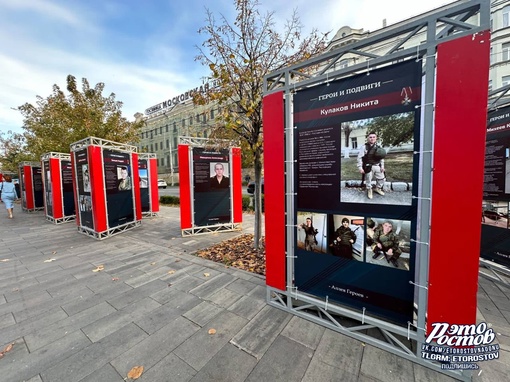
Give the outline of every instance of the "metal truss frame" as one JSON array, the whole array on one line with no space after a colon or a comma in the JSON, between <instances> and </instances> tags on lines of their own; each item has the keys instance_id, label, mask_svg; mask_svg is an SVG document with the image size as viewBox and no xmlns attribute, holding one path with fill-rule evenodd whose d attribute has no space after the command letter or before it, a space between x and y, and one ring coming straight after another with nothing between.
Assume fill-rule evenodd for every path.
<instances>
[{"instance_id":1,"label":"metal truss frame","mask_svg":"<svg viewBox=\"0 0 510 382\"><path fill-rule=\"evenodd\" d=\"M108 229L108 230L100 232L95 232L94 230L84 226L78 226L78 232L82 233L89 236L93 237L98 240L102 240L111 237L120 233L124 232L141 225L141 221L136 221L127 223L123 225Z\"/></svg>"},{"instance_id":2,"label":"metal truss frame","mask_svg":"<svg viewBox=\"0 0 510 382\"><path fill-rule=\"evenodd\" d=\"M187 229L180 230L183 237L187 236L191 236L219 232L242 231L242 223L225 223L220 225L214 225L198 227L194 227Z\"/></svg>"},{"instance_id":3,"label":"metal truss frame","mask_svg":"<svg viewBox=\"0 0 510 382\"><path fill-rule=\"evenodd\" d=\"M151 159L155 159L157 158L157 154L153 153L138 153L138 158L141 159L147 160ZM151 211L143 212L142 213L142 217L150 218L151 217L157 217L160 215L156 212L152 212L152 202L151 204Z\"/></svg>"},{"instance_id":4,"label":"metal truss frame","mask_svg":"<svg viewBox=\"0 0 510 382\"><path fill-rule=\"evenodd\" d=\"M137 151L137 147L132 145L125 144L104 139L95 137L88 137L76 142L75 142L70 145L70 151L75 151L88 146L92 145L96 146L100 146L104 148L113 148L117 150L122 151L136 153Z\"/></svg>"},{"instance_id":5,"label":"metal truss frame","mask_svg":"<svg viewBox=\"0 0 510 382\"><path fill-rule=\"evenodd\" d=\"M77 215L65 216L61 218L54 218L50 216L46 215L46 220L47 220L55 224L60 224L75 220Z\"/></svg>"},{"instance_id":6,"label":"metal truss frame","mask_svg":"<svg viewBox=\"0 0 510 382\"><path fill-rule=\"evenodd\" d=\"M46 153L41 156L41 161L45 160L49 160L51 158L55 158L63 160L71 160L71 157L69 153L51 152L47 153Z\"/></svg>"},{"instance_id":7,"label":"metal truss frame","mask_svg":"<svg viewBox=\"0 0 510 382\"><path fill-rule=\"evenodd\" d=\"M507 267L485 259L480 259L480 266L479 275L496 283L501 286L508 288L510 288L510 271Z\"/></svg>"},{"instance_id":8,"label":"metal truss frame","mask_svg":"<svg viewBox=\"0 0 510 382\"><path fill-rule=\"evenodd\" d=\"M263 91L265 95L282 91L285 99L285 151L286 195L285 199L286 221L286 291L281 291L271 287L267 287L267 300L268 304L317 323L341 333L365 342L442 373L461 380L471 380L472 372L465 370L443 370L439 363L423 359L420 352L425 339L428 286L429 252L428 244L430 236L429 222L430 214L431 181L434 113L436 52L438 45L461 37L470 36L490 29L490 0L472 0L456 2L412 19L386 28L352 44L345 45L305 61L274 72L264 77ZM300 292L294 285L294 257L295 245L294 156L293 94L298 90L363 73L369 75L371 70L406 60L422 61L424 78L422 102L422 131L420 151L416 153L421 177L418 187L418 216L417 225L415 291L417 296L415 303L415 321L405 328L347 307ZM355 64L336 70L335 65L346 56L358 58Z\"/></svg>"}]
</instances>

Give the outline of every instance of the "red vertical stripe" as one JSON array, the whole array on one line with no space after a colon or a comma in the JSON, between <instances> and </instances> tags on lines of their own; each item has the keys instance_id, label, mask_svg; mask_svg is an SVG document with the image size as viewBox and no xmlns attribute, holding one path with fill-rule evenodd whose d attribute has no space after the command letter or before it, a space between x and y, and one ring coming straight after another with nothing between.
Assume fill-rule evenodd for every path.
<instances>
[{"instance_id":1,"label":"red vertical stripe","mask_svg":"<svg viewBox=\"0 0 510 382\"><path fill-rule=\"evenodd\" d=\"M242 213L242 177L241 166L242 168L241 159L241 149L237 147L232 148L232 169L233 173L231 177L232 178L233 210L233 223L241 223L243 218Z\"/></svg>"},{"instance_id":2,"label":"red vertical stripe","mask_svg":"<svg viewBox=\"0 0 510 382\"><path fill-rule=\"evenodd\" d=\"M480 227L481 205L483 193L484 163L487 107L490 35L486 32L449 41L438 46L437 61L437 76L433 160L434 164L432 190L428 313L428 325L437 322L446 322L450 324L474 324L476 320L477 288L480 247Z\"/></svg>"},{"instance_id":3,"label":"red vertical stripe","mask_svg":"<svg viewBox=\"0 0 510 382\"><path fill-rule=\"evenodd\" d=\"M91 183L91 191L93 214L94 230L97 234L108 230L107 223L107 215L105 192L105 181L102 154L102 147L91 145L87 147L89 164L89 171Z\"/></svg>"},{"instance_id":4,"label":"red vertical stripe","mask_svg":"<svg viewBox=\"0 0 510 382\"><path fill-rule=\"evenodd\" d=\"M284 119L284 109L283 92L278 92L264 97L263 104L264 148L264 183L265 193L264 197L265 209L266 266L266 285L285 291L286 279L286 268L285 245L286 234L285 225L285 183Z\"/></svg>"},{"instance_id":5,"label":"red vertical stripe","mask_svg":"<svg viewBox=\"0 0 510 382\"><path fill-rule=\"evenodd\" d=\"M59 158L49 158L50 177L53 211L53 218L58 219L63 218L63 201L62 184L61 167L61 163ZM48 174L43 174L45 178ZM42 169L44 172L44 165Z\"/></svg>"},{"instance_id":6,"label":"red vertical stripe","mask_svg":"<svg viewBox=\"0 0 510 382\"><path fill-rule=\"evenodd\" d=\"M187 229L192 227L191 204L190 175L190 169L189 150L188 145L178 145L179 178L180 202L181 229Z\"/></svg>"},{"instance_id":7,"label":"red vertical stripe","mask_svg":"<svg viewBox=\"0 0 510 382\"><path fill-rule=\"evenodd\" d=\"M131 171L133 179L134 200L135 208L135 220L142 220L141 202L140 189L140 180L138 166L138 153L131 153Z\"/></svg>"},{"instance_id":8,"label":"red vertical stripe","mask_svg":"<svg viewBox=\"0 0 510 382\"><path fill-rule=\"evenodd\" d=\"M24 184L26 200L26 209L31 210L35 208L34 194L33 181L33 176L32 167L30 166L23 166L24 172Z\"/></svg>"},{"instance_id":9,"label":"red vertical stripe","mask_svg":"<svg viewBox=\"0 0 510 382\"><path fill-rule=\"evenodd\" d=\"M157 180L158 176L156 158L151 158L147 160L148 170L148 180L150 184L149 188L150 192L150 200L151 212L155 213L160 211L159 204L159 196Z\"/></svg>"}]
</instances>

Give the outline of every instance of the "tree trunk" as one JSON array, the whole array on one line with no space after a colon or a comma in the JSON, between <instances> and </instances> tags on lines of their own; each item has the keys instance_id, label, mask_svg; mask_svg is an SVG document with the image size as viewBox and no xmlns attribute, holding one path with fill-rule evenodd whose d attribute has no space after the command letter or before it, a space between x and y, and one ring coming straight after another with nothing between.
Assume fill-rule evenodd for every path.
<instances>
[{"instance_id":1,"label":"tree trunk","mask_svg":"<svg viewBox=\"0 0 510 382\"><path fill-rule=\"evenodd\" d=\"M254 230L254 248L259 249L261 237L262 214L261 191L261 174L262 170L261 149L256 149L254 155L254 169L255 173L254 206L255 219Z\"/></svg>"}]
</instances>

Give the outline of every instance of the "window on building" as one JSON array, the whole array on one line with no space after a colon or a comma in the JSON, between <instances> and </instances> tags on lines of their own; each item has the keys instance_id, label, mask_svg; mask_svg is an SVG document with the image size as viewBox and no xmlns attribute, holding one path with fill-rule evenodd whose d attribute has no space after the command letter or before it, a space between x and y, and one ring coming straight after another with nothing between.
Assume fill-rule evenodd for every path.
<instances>
[{"instance_id":1,"label":"window on building","mask_svg":"<svg viewBox=\"0 0 510 382\"><path fill-rule=\"evenodd\" d=\"M161 141L160 144L160 150L164 149L163 148L163 141Z\"/></svg>"},{"instance_id":2,"label":"window on building","mask_svg":"<svg viewBox=\"0 0 510 382\"><path fill-rule=\"evenodd\" d=\"M182 119L182 127L184 128L186 126L186 122L185 119Z\"/></svg>"},{"instance_id":3,"label":"window on building","mask_svg":"<svg viewBox=\"0 0 510 382\"><path fill-rule=\"evenodd\" d=\"M210 118L211 120L214 119L214 111L212 108L210 111Z\"/></svg>"},{"instance_id":4,"label":"window on building","mask_svg":"<svg viewBox=\"0 0 510 382\"><path fill-rule=\"evenodd\" d=\"M151 143L150 147L150 151L153 152L154 151L153 148L153 144Z\"/></svg>"},{"instance_id":5,"label":"window on building","mask_svg":"<svg viewBox=\"0 0 510 382\"><path fill-rule=\"evenodd\" d=\"M502 45L502 59L503 61L507 61L510 60L510 43L505 43L503 44Z\"/></svg>"},{"instance_id":6,"label":"window on building","mask_svg":"<svg viewBox=\"0 0 510 382\"><path fill-rule=\"evenodd\" d=\"M175 149L178 145L177 142L177 137L174 137L174 142L173 140L174 144Z\"/></svg>"},{"instance_id":7,"label":"window on building","mask_svg":"<svg viewBox=\"0 0 510 382\"><path fill-rule=\"evenodd\" d=\"M493 63L493 48L491 45L490 50L490 65L494 64Z\"/></svg>"},{"instance_id":8,"label":"window on building","mask_svg":"<svg viewBox=\"0 0 510 382\"><path fill-rule=\"evenodd\" d=\"M351 143L352 149L357 149L358 146L357 137L352 137L351 139Z\"/></svg>"},{"instance_id":9,"label":"window on building","mask_svg":"<svg viewBox=\"0 0 510 382\"><path fill-rule=\"evenodd\" d=\"M170 167L170 157L168 154L166 158L167 166Z\"/></svg>"},{"instance_id":10,"label":"window on building","mask_svg":"<svg viewBox=\"0 0 510 382\"><path fill-rule=\"evenodd\" d=\"M502 79L502 84L500 85L505 86L510 84L510 76L503 76Z\"/></svg>"},{"instance_id":11,"label":"window on building","mask_svg":"<svg viewBox=\"0 0 510 382\"><path fill-rule=\"evenodd\" d=\"M189 125L191 126L193 123L193 117L189 117Z\"/></svg>"},{"instance_id":12,"label":"window on building","mask_svg":"<svg viewBox=\"0 0 510 382\"><path fill-rule=\"evenodd\" d=\"M207 119L206 117L206 113L204 112L202 115L202 119L203 123L206 123Z\"/></svg>"},{"instance_id":13,"label":"window on building","mask_svg":"<svg viewBox=\"0 0 510 382\"><path fill-rule=\"evenodd\" d=\"M169 139L166 139L166 147L168 150L169 146Z\"/></svg>"},{"instance_id":14,"label":"window on building","mask_svg":"<svg viewBox=\"0 0 510 382\"><path fill-rule=\"evenodd\" d=\"M173 122L173 132L176 133L177 133L177 126L176 122Z\"/></svg>"},{"instance_id":15,"label":"window on building","mask_svg":"<svg viewBox=\"0 0 510 382\"><path fill-rule=\"evenodd\" d=\"M166 127L165 132L169 132L169 127L167 124Z\"/></svg>"},{"instance_id":16,"label":"window on building","mask_svg":"<svg viewBox=\"0 0 510 382\"><path fill-rule=\"evenodd\" d=\"M492 80L489 80L488 85L488 90L489 92L492 91Z\"/></svg>"},{"instance_id":17,"label":"window on building","mask_svg":"<svg viewBox=\"0 0 510 382\"><path fill-rule=\"evenodd\" d=\"M196 117L196 122L200 122L200 116L197 112Z\"/></svg>"},{"instance_id":18,"label":"window on building","mask_svg":"<svg viewBox=\"0 0 510 382\"><path fill-rule=\"evenodd\" d=\"M157 134L157 128L155 128L154 131L153 130L155 137Z\"/></svg>"},{"instance_id":19,"label":"window on building","mask_svg":"<svg viewBox=\"0 0 510 382\"><path fill-rule=\"evenodd\" d=\"M207 138L208 136L208 131L206 130L204 130L204 138Z\"/></svg>"},{"instance_id":20,"label":"window on building","mask_svg":"<svg viewBox=\"0 0 510 382\"><path fill-rule=\"evenodd\" d=\"M163 126L161 126L160 129L160 134L163 134Z\"/></svg>"},{"instance_id":21,"label":"window on building","mask_svg":"<svg viewBox=\"0 0 510 382\"><path fill-rule=\"evenodd\" d=\"M503 27L506 27L510 26L510 6L505 6L502 11L503 23Z\"/></svg>"}]
</instances>

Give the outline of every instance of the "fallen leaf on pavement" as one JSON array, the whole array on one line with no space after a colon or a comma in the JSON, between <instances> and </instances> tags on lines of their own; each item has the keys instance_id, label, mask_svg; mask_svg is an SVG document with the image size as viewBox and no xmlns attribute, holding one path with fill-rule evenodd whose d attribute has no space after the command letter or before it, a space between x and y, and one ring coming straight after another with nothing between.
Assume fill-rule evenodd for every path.
<instances>
[{"instance_id":1,"label":"fallen leaf on pavement","mask_svg":"<svg viewBox=\"0 0 510 382\"><path fill-rule=\"evenodd\" d=\"M216 330L212 328L210 330L209 328L208 334L212 335L216 334Z\"/></svg>"},{"instance_id":2,"label":"fallen leaf on pavement","mask_svg":"<svg viewBox=\"0 0 510 382\"><path fill-rule=\"evenodd\" d=\"M142 375L144 368L143 366L136 366L132 368L127 375L128 378L133 379L137 379Z\"/></svg>"},{"instance_id":3,"label":"fallen leaf on pavement","mask_svg":"<svg viewBox=\"0 0 510 382\"><path fill-rule=\"evenodd\" d=\"M53 251L52 254L56 254L57 252L58 251Z\"/></svg>"},{"instance_id":4,"label":"fallen leaf on pavement","mask_svg":"<svg viewBox=\"0 0 510 382\"><path fill-rule=\"evenodd\" d=\"M115 277L111 279L113 280L111 281L117 281L120 279L116 277Z\"/></svg>"},{"instance_id":5,"label":"fallen leaf on pavement","mask_svg":"<svg viewBox=\"0 0 510 382\"><path fill-rule=\"evenodd\" d=\"M151 262L150 265L155 265L157 263L155 262Z\"/></svg>"},{"instance_id":6,"label":"fallen leaf on pavement","mask_svg":"<svg viewBox=\"0 0 510 382\"><path fill-rule=\"evenodd\" d=\"M91 271L95 272L98 272L104 270L104 265L100 265L95 269Z\"/></svg>"},{"instance_id":7,"label":"fallen leaf on pavement","mask_svg":"<svg viewBox=\"0 0 510 382\"><path fill-rule=\"evenodd\" d=\"M173 274L177 271L173 270L170 270L166 273L171 274Z\"/></svg>"},{"instance_id":8,"label":"fallen leaf on pavement","mask_svg":"<svg viewBox=\"0 0 510 382\"><path fill-rule=\"evenodd\" d=\"M45 262L43 263L49 263L54 261L57 259L51 258L43 261Z\"/></svg>"},{"instance_id":9,"label":"fallen leaf on pavement","mask_svg":"<svg viewBox=\"0 0 510 382\"><path fill-rule=\"evenodd\" d=\"M209 277L210 275L210 273L207 273L207 272L203 274L205 278L206 277Z\"/></svg>"},{"instance_id":10,"label":"fallen leaf on pavement","mask_svg":"<svg viewBox=\"0 0 510 382\"><path fill-rule=\"evenodd\" d=\"M12 343L8 344L1 352L0 350L0 358L2 358L7 352L11 351L14 345L14 343Z\"/></svg>"},{"instance_id":11,"label":"fallen leaf on pavement","mask_svg":"<svg viewBox=\"0 0 510 382\"><path fill-rule=\"evenodd\" d=\"M11 259L3 259L1 260L0 261L1 262L7 262Z\"/></svg>"}]
</instances>

